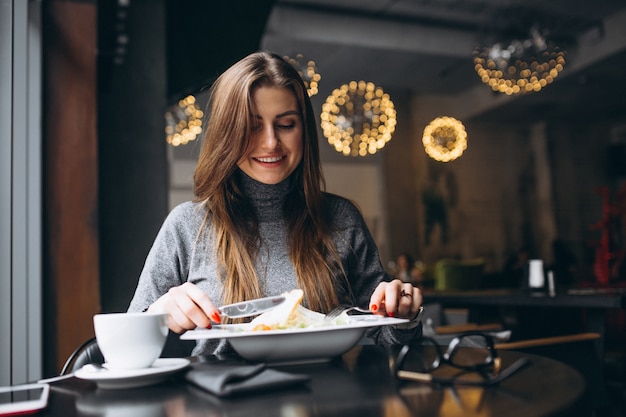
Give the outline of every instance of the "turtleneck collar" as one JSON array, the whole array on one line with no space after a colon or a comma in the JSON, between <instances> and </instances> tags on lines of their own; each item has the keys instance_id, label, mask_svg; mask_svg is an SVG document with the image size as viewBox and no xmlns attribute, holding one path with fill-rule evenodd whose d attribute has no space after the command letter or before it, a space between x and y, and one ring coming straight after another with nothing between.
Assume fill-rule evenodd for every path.
<instances>
[{"instance_id":1,"label":"turtleneck collar","mask_svg":"<svg viewBox=\"0 0 626 417\"><path fill-rule=\"evenodd\" d=\"M263 206L273 202L277 204L281 207L284 200L291 190L293 186L293 174L277 184L267 184L260 182L249 176L239 168L236 173L239 177L239 182L243 191L258 208L260 203Z\"/></svg>"}]
</instances>

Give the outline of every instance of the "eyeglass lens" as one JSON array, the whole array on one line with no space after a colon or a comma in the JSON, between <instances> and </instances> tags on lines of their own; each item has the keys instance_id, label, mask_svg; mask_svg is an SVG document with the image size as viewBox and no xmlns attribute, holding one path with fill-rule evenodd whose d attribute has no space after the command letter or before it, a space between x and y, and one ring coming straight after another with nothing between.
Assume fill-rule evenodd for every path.
<instances>
[{"instance_id":1,"label":"eyeglass lens","mask_svg":"<svg viewBox=\"0 0 626 417\"><path fill-rule=\"evenodd\" d=\"M444 356L444 360L457 367L470 370L479 370L492 366L496 355L492 340L489 336L482 334L464 334L452 339ZM471 354L462 354L459 349L463 347L471 347Z\"/></svg>"}]
</instances>

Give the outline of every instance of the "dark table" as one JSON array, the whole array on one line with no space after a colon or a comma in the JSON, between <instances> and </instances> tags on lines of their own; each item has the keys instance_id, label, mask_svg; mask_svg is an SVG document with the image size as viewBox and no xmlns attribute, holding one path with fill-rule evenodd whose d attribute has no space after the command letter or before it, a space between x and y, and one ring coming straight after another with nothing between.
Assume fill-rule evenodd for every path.
<instances>
[{"instance_id":1,"label":"dark table","mask_svg":"<svg viewBox=\"0 0 626 417\"><path fill-rule=\"evenodd\" d=\"M585 309L585 319L583 325L586 331L600 333L600 339L598 343L599 353L604 350L605 322L607 311L613 309L626 309L626 289L606 289L602 290L594 289L576 289L564 290L551 297L545 293L533 293L521 290L497 289L499 290L467 291L435 291L427 290L423 292L424 304L433 303L438 303L445 307L514 307L556 309Z\"/></svg>"},{"instance_id":2,"label":"dark table","mask_svg":"<svg viewBox=\"0 0 626 417\"><path fill-rule=\"evenodd\" d=\"M284 366L277 368L286 371L309 374L311 378L307 385L225 399L219 398L186 384L179 375L161 384L147 387L122 390L105 390L97 388L95 384L74 378L52 383L49 407L40 415L49 416L130 416L134 417L241 416L320 416L398 417L409 416L492 416L523 417L565 415L576 409L585 384L579 373L560 362L530 354L531 364L497 386L485 387L447 387L411 382L398 381L389 370L399 347L358 346L341 357L329 362L313 364ZM501 354L505 368L524 354L504 350ZM206 357L195 360L218 361L224 358ZM472 354L472 349L467 349L463 354Z\"/></svg>"}]
</instances>

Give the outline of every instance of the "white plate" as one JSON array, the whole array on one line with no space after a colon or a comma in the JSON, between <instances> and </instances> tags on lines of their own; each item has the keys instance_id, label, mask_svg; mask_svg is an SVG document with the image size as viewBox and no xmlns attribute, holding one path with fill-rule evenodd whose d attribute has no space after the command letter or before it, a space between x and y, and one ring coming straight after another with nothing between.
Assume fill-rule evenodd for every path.
<instances>
[{"instance_id":1,"label":"white plate","mask_svg":"<svg viewBox=\"0 0 626 417\"><path fill-rule=\"evenodd\" d=\"M151 367L147 368L132 370L118 370L104 369L97 371L84 367L76 371L74 375L78 378L95 382L100 388L109 389L124 389L152 385L163 381L173 374L187 367L190 362L188 359L180 358L162 358L156 360Z\"/></svg>"},{"instance_id":2,"label":"white plate","mask_svg":"<svg viewBox=\"0 0 626 417\"><path fill-rule=\"evenodd\" d=\"M275 362L294 362L325 361L346 352L359 342L368 328L405 323L409 320L405 319L365 315L367 316L352 316L350 324L279 330L256 331L248 330L245 324L224 325L211 329L199 329L188 331L180 337L185 340L216 339L228 339L234 350L245 359L252 361Z\"/></svg>"}]
</instances>

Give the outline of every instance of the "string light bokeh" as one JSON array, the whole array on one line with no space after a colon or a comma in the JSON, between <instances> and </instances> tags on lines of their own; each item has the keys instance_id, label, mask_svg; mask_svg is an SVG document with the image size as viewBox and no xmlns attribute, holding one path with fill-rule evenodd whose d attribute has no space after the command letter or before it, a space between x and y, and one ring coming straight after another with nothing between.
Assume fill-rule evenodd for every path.
<instances>
[{"instance_id":1,"label":"string light bokeh","mask_svg":"<svg viewBox=\"0 0 626 417\"><path fill-rule=\"evenodd\" d=\"M309 97L316 95L319 91L319 83L321 79L321 76L318 72L317 66L313 60L305 61L303 54L297 54L295 58L287 56L282 57L293 66L301 77L307 89Z\"/></svg>"},{"instance_id":2,"label":"string light bokeh","mask_svg":"<svg viewBox=\"0 0 626 417\"><path fill-rule=\"evenodd\" d=\"M490 86L493 91L510 95L524 94L532 92L537 92L553 82L563 70L565 66L565 52L548 40L547 36L535 26L529 29L528 37L522 39L518 38L496 41L489 46L480 46L474 49L474 61L475 69L482 82Z\"/></svg>"},{"instance_id":3,"label":"string light bokeh","mask_svg":"<svg viewBox=\"0 0 626 417\"><path fill-rule=\"evenodd\" d=\"M323 133L335 150L346 156L364 156L374 154L385 146L391 139L396 127L396 111L389 95L371 82L359 81L352 81L334 90L322 106L322 112L320 116Z\"/></svg>"},{"instance_id":4,"label":"string light bokeh","mask_svg":"<svg viewBox=\"0 0 626 417\"><path fill-rule=\"evenodd\" d=\"M197 107L194 95L189 95L170 108L165 114L166 125L165 130L167 143L173 146L177 146L184 145L195 140L202 131L202 120L204 113Z\"/></svg>"}]
</instances>

